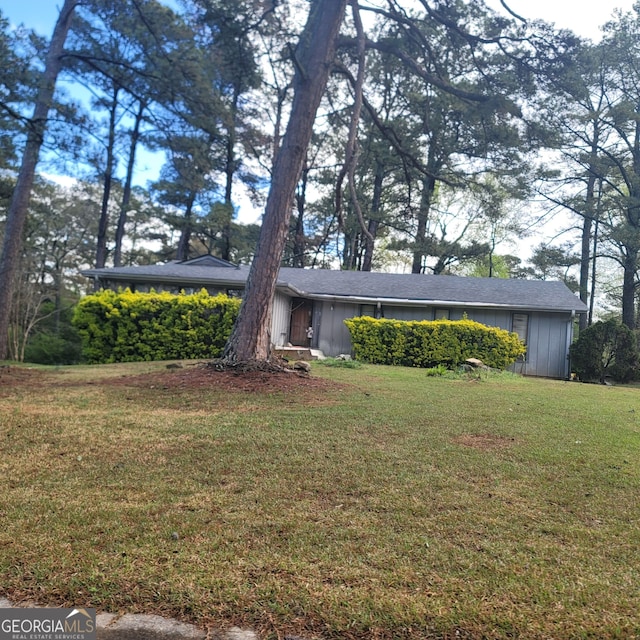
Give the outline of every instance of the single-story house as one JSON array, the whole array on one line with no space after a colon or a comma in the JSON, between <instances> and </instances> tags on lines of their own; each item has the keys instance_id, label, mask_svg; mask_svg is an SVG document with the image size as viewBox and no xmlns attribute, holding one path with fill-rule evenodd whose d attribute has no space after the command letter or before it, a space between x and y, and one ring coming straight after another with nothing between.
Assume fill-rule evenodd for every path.
<instances>
[{"instance_id":1,"label":"single-story house","mask_svg":"<svg viewBox=\"0 0 640 640\"><path fill-rule=\"evenodd\" d=\"M318 348L328 357L351 352L350 335L343 321L348 318L361 315L407 320L460 319L463 315L478 322L516 332L528 347L526 358L514 365L516 371L529 375L565 379L570 375L568 356L576 314L586 313L587 307L562 282L512 279L464 277L445 275L400 274L312 269L282 268L279 274L273 312L271 334L275 347L290 345ZM235 265L211 256L201 256L187 261L145 266L93 269L82 272L102 288L129 288L136 291L166 291L191 293L204 288L212 294L225 293L241 297L250 267Z\"/></svg>"}]
</instances>

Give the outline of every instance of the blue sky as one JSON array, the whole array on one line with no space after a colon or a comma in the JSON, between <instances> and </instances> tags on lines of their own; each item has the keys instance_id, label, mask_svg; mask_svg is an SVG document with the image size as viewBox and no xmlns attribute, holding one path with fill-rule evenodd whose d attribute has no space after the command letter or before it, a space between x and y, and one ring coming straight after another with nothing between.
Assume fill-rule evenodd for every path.
<instances>
[{"instance_id":1,"label":"blue sky","mask_svg":"<svg viewBox=\"0 0 640 640\"><path fill-rule=\"evenodd\" d=\"M11 23L15 25L23 24L27 27L33 29L43 36L49 38L52 33L63 0L0 0L0 9L3 15L8 18ZM162 155L152 153L141 147L137 155L137 165L136 182L143 185L148 181L157 179L162 161Z\"/></svg>"},{"instance_id":2,"label":"blue sky","mask_svg":"<svg viewBox=\"0 0 640 640\"><path fill-rule=\"evenodd\" d=\"M55 0L0 0L0 9L5 17L6 17L15 25L22 23L26 26L35 30L40 34L49 37L51 34L62 3Z\"/></svg>"}]
</instances>

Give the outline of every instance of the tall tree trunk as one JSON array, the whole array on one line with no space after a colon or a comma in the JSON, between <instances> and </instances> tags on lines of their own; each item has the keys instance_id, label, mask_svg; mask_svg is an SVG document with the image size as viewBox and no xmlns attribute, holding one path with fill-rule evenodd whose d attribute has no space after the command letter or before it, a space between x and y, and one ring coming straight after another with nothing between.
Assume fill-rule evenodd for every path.
<instances>
[{"instance_id":1,"label":"tall tree trunk","mask_svg":"<svg viewBox=\"0 0 640 640\"><path fill-rule=\"evenodd\" d=\"M586 194L581 241L579 295L582 302L588 305L589 291L589 274L591 262L591 234L594 221L599 214L599 199L596 195L597 174L596 165L598 159L599 143L599 131L597 120L594 124L594 137L591 146L591 158L589 164L589 174ZM587 314L581 314L579 320L579 329L584 330L589 324L589 318Z\"/></svg>"},{"instance_id":2,"label":"tall tree trunk","mask_svg":"<svg viewBox=\"0 0 640 640\"><path fill-rule=\"evenodd\" d=\"M225 217L222 232L222 248L221 255L222 259L229 261L231 254L231 224L233 216L233 208L232 197L233 181L236 169L235 147L237 135L236 126L238 103L240 92L240 87L234 87L234 92L232 102L232 111L230 117L230 124L228 130L225 169Z\"/></svg>"},{"instance_id":3,"label":"tall tree trunk","mask_svg":"<svg viewBox=\"0 0 640 640\"><path fill-rule=\"evenodd\" d=\"M302 173L300 183L295 195L296 213L296 223L294 232L292 258L292 266L295 268L304 268L305 264L305 259L306 241L304 229L304 217L306 202L306 189L308 181L309 167L306 161Z\"/></svg>"},{"instance_id":4,"label":"tall tree trunk","mask_svg":"<svg viewBox=\"0 0 640 640\"><path fill-rule=\"evenodd\" d=\"M371 208L371 217L368 223L368 235L365 236L365 251L362 266L362 271L371 271L374 251L375 239L377 236L379 225L378 215L380 211L384 173L384 166L382 162L378 161L376 166L376 170Z\"/></svg>"},{"instance_id":5,"label":"tall tree trunk","mask_svg":"<svg viewBox=\"0 0 640 640\"><path fill-rule=\"evenodd\" d=\"M114 81L112 101L109 118L109 128L106 152L103 193L98 229L96 253L96 268L102 268L106 265L107 249L107 239L109 216L109 203L114 170L115 158L116 118L117 114L118 98L120 88Z\"/></svg>"},{"instance_id":6,"label":"tall tree trunk","mask_svg":"<svg viewBox=\"0 0 640 640\"><path fill-rule=\"evenodd\" d=\"M300 176L313 130L315 118L334 59L337 39L347 0L316 0L311 2L307 22L295 53L296 71L294 82L294 98L286 131L275 161L271 185L256 251L247 282L244 299L239 315L224 352L224 358L229 363L269 360L271 351L270 328L275 288L287 236L295 188Z\"/></svg>"},{"instance_id":7,"label":"tall tree trunk","mask_svg":"<svg viewBox=\"0 0 640 640\"><path fill-rule=\"evenodd\" d=\"M48 112L52 104L56 81L62 66L62 53L74 12L79 0L65 0L56 23L45 61L45 66L38 92L23 154L21 166L6 220L4 240L0 260L0 360L5 359L7 354L7 343L10 311L16 273L22 245L22 236L37 165L47 123Z\"/></svg>"},{"instance_id":8,"label":"tall tree trunk","mask_svg":"<svg viewBox=\"0 0 640 640\"><path fill-rule=\"evenodd\" d=\"M147 105L146 101L140 100L138 110L136 114L134 125L131 134L131 138L128 161L123 194L115 237L114 260L114 267L119 267L122 263L122 245L124 237L128 209L131 195L133 174L135 163L135 156L140 136L140 127Z\"/></svg>"},{"instance_id":9,"label":"tall tree trunk","mask_svg":"<svg viewBox=\"0 0 640 640\"><path fill-rule=\"evenodd\" d=\"M196 195L193 191L190 195L185 212L184 219L184 224L181 233L177 249L176 260L181 261L187 260L189 256L189 250L192 228L192 212Z\"/></svg>"},{"instance_id":10,"label":"tall tree trunk","mask_svg":"<svg viewBox=\"0 0 640 640\"><path fill-rule=\"evenodd\" d=\"M635 306L636 274L638 267L638 256L639 252L638 248L626 247L626 254L623 266L624 271L623 278L622 303L622 321L628 328L633 330L636 328L635 323Z\"/></svg>"},{"instance_id":11,"label":"tall tree trunk","mask_svg":"<svg viewBox=\"0 0 640 640\"><path fill-rule=\"evenodd\" d=\"M426 245L426 234L431 205L435 191L436 181L434 177L428 177L423 180L423 185L420 208L418 215L418 224L415 237L415 248L413 252L412 274L419 274L423 272L423 260L427 254Z\"/></svg>"},{"instance_id":12,"label":"tall tree trunk","mask_svg":"<svg viewBox=\"0 0 640 640\"><path fill-rule=\"evenodd\" d=\"M593 221L589 215L584 215L583 220L581 243L580 271L579 290L580 299L588 305L589 281L589 276L591 261L591 233ZM579 326L580 330L584 330L589 325L589 319L587 314L581 314L579 320Z\"/></svg>"},{"instance_id":13,"label":"tall tree trunk","mask_svg":"<svg viewBox=\"0 0 640 640\"><path fill-rule=\"evenodd\" d=\"M587 326L591 326L593 322L595 302L596 286L597 285L596 276L598 246L599 240L599 229L600 221L599 223L599 216L595 221L593 236L592 261L590 280L590 285L591 289L590 293L588 317Z\"/></svg>"}]
</instances>

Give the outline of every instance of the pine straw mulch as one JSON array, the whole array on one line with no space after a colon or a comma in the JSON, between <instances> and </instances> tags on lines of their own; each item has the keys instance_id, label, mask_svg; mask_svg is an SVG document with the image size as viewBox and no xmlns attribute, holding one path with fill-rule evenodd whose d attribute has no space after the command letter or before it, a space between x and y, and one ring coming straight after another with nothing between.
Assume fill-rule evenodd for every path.
<instances>
[{"instance_id":1,"label":"pine straw mulch","mask_svg":"<svg viewBox=\"0 0 640 640\"><path fill-rule=\"evenodd\" d=\"M165 371L103 380L106 385L147 386L152 385L164 389L178 389L182 390L214 388L218 391L263 393L268 394L279 393L288 394L303 391L307 393L321 393L342 388L343 385L299 371L283 368L278 369L265 366L220 367L210 363L198 363L172 368Z\"/></svg>"}]
</instances>

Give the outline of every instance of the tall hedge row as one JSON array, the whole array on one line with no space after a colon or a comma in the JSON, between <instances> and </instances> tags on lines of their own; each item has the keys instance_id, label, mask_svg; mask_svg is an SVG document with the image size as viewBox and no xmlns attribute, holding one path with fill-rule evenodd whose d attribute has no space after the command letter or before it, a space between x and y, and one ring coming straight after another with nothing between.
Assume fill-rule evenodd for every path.
<instances>
[{"instance_id":1,"label":"tall hedge row","mask_svg":"<svg viewBox=\"0 0 640 640\"><path fill-rule=\"evenodd\" d=\"M355 358L372 363L420 367L431 367L442 364L455 368L469 358L477 358L490 367L504 369L514 363L517 358L525 353L526 348L516 334L496 327L491 327L469 320L404 321L366 317L355 317L344 321L350 332Z\"/></svg>"},{"instance_id":2,"label":"tall hedge row","mask_svg":"<svg viewBox=\"0 0 640 640\"><path fill-rule=\"evenodd\" d=\"M207 358L219 356L234 325L241 301L224 295L211 296L204 290L196 294L144 293L132 292L128 290L121 291L103 290L82 299L76 307L73 322L82 340L83 359L90 363L106 363L190 358Z\"/></svg>"}]
</instances>

